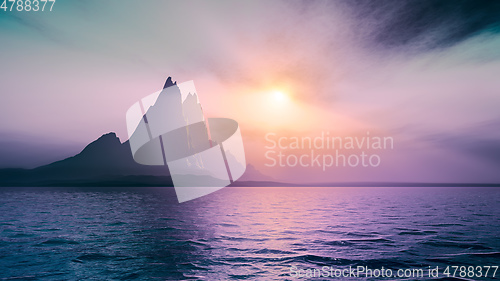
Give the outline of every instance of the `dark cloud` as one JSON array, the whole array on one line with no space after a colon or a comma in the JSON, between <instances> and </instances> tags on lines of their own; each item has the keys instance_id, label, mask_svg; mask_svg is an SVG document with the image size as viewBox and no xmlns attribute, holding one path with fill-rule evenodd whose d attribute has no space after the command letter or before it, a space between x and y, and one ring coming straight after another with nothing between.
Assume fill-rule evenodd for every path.
<instances>
[{"instance_id":1,"label":"dark cloud","mask_svg":"<svg viewBox=\"0 0 500 281\"><path fill-rule=\"evenodd\" d=\"M453 1L441 0L416 0L394 1L382 0L374 1L356 0L349 2L355 10L355 14L360 21L372 26L361 26L372 31L371 38L374 42L388 48L409 47L419 50L451 46L473 36L486 31L500 33L500 1L494 1L488 0L484 1L472 0Z\"/></svg>"},{"instance_id":2,"label":"dark cloud","mask_svg":"<svg viewBox=\"0 0 500 281\"><path fill-rule=\"evenodd\" d=\"M428 135L422 139L428 142L431 142L441 147L450 149L463 154L480 159L498 167L500 167L500 133L498 129L500 126L500 119L492 120L478 124L475 126L456 134L444 134L446 133Z\"/></svg>"},{"instance_id":3,"label":"dark cloud","mask_svg":"<svg viewBox=\"0 0 500 281\"><path fill-rule=\"evenodd\" d=\"M486 139L484 140L480 140L472 142L458 143L457 148L461 149L466 152L476 156L493 164L500 167L500 144L499 140Z\"/></svg>"},{"instance_id":4,"label":"dark cloud","mask_svg":"<svg viewBox=\"0 0 500 281\"><path fill-rule=\"evenodd\" d=\"M351 26L353 34L367 47L386 49L393 51L397 49L412 51L424 51L432 49L448 47L474 36L485 32L500 33L500 1L484 0L459 0L453 1L439 0L340 0L327 2L319 1L305 1L298 5L304 14L315 8L319 10L340 10L351 19Z\"/></svg>"}]
</instances>

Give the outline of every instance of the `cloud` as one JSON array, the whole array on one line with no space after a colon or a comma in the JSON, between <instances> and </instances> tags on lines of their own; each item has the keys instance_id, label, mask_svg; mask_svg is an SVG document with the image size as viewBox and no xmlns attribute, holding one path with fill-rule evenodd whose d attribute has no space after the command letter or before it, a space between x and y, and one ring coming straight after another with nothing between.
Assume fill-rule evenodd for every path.
<instances>
[{"instance_id":1,"label":"cloud","mask_svg":"<svg viewBox=\"0 0 500 281\"><path fill-rule=\"evenodd\" d=\"M500 33L500 2L484 0L465 0L457 1L435 0L410 0L406 1L388 0L371 1L361 0L342 1L348 8L355 21L354 31L364 36L369 47L373 47L395 51L419 52L449 47L482 33Z\"/></svg>"},{"instance_id":2,"label":"cloud","mask_svg":"<svg viewBox=\"0 0 500 281\"><path fill-rule=\"evenodd\" d=\"M500 167L500 133L498 129L500 126L500 119L494 119L488 121L479 123L458 132L438 133L431 134L421 137L423 141L434 144L442 148L445 148L461 154L469 156L488 163L497 167Z\"/></svg>"}]
</instances>

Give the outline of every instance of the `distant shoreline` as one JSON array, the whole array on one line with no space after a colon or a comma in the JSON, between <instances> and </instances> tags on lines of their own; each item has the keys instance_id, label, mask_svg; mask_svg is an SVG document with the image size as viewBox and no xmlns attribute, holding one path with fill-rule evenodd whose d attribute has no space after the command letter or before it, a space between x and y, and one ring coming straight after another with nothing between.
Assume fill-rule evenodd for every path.
<instances>
[{"instance_id":1,"label":"distant shoreline","mask_svg":"<svg viewBox=\"0 0 500 281\"><path fill-rule=\"evenodd\" d=\"M392 182L349 182L327 183L304 183L300 184L294 183L286 183L267 181L237 181L230 185L233 186L258 186L293 187L500 187L500 183L426 183Z\"/></svg>"},{"instance_id":2,"label":"distant shoreline","mask_svg":"<svg viewBox=\"0 0 500 281\"><path fill-rule=\"evenodd\" d=\"M131 175L127 176L115 176L91 178L73 179L58 179L54 178L48 179L33 179L18 177L8 179L0 177L0 187L173 187L173 183L170 176L154 176ZM500 187L500 183L434 183L396 182L353 182L297 183L290 183L271 181L237 181L228 185L234 187Z\"/></svg>"}]
</instances>

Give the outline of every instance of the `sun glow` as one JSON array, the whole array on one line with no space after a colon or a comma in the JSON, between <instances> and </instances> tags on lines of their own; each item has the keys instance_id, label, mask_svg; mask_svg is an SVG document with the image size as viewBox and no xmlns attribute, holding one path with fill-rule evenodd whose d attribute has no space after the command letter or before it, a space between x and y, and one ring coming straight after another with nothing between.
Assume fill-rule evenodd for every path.
<instances>
[{"instance_id":1,"label":"sun glow","mask_svg":"<svg viewBox=\"0 0 500 281\"><path fill-rule=\"evenodd\" d=\"M273 97L276 102L280 102L281 103L285 101L286 101L287 97L283 92L279 91L274 91L273 93Z\"/></svg>"}]
</instances>

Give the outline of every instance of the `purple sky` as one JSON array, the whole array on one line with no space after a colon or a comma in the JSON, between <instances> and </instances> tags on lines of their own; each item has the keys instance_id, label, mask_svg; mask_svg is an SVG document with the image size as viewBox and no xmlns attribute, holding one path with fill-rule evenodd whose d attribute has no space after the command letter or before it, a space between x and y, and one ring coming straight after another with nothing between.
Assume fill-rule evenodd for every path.
<instances>
[{"instance_id":1,"label":"purple sky","mask_svg":"<svg viewBox=\"0 0 500 281\"><path fill-rule=\"evenodd\" d=\"M0 12L0 68L2 101L0 105L0 166L32 167L79 152L83 146L110 131L116 132L123 142L127 139L125 112L137 100L160 89L168 75L179 81L194 80L207 117L232 117L241 124L248 161L263 173L280 180L299 182L346 181L499 182L500 154L500 42L498 18L499 7L491 2L473 1L450 7L445 1L429 1L308 1L304 2L260 1L245 2L153 1L144 3L91 1L71 2L56 2L53 12L36 13ZM394 149L381 152L381 165L375 168L331 168L326 171L316 168L265 167L266 134L271 132L279 136L316 136L324 131L341 136L363 135L367 132L395 138ZM282 92L284 100L273 100L276 92Z\"/></svg>"}]
</instances>

